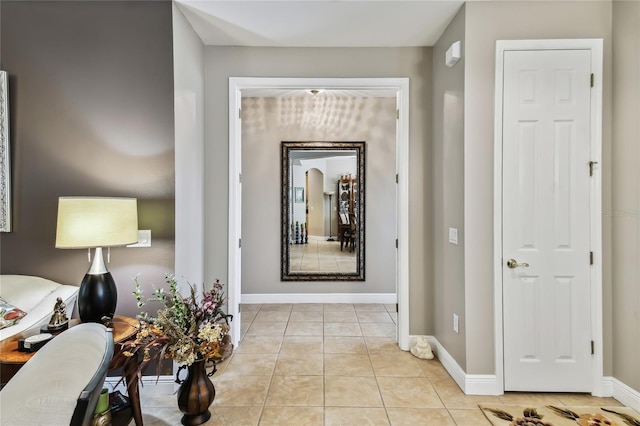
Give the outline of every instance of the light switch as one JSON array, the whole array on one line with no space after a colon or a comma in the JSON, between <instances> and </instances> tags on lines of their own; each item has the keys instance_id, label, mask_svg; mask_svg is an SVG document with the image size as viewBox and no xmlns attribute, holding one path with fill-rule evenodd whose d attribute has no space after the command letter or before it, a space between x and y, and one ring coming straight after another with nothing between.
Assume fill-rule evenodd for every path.
<instances>
[{"instance_id":1,"label":"light switch","mask_svg":"<svg viewBox=\"0 0 640 426\"><path fill-rule=\"evenodd\" d=\"M449 228L449 242L456 245L458 244L458 229L456 228Z\"/></svg>"}]
</instances>

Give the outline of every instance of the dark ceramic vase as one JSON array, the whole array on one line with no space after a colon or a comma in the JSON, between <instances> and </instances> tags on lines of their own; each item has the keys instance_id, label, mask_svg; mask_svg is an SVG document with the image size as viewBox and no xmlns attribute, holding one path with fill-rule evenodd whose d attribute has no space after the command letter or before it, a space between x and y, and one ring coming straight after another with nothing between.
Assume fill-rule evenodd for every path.
<instances>
[{"instance_id":1,"label":"dark ceramic vase","mask_svg":"<svg viewBox=\"0 0 640 426\"><path fill-rule=\"evenodd\" d=\"M211 416L209 408L215 397L215 388L209 377L215 370L210 374L207 374L204 361L200 360L187 367L183 366L179 369L177 375L179 375L182 369L187 368L188 375L184 381L176 379L181 385L177 394L179 410L184 414L181 420L182 424L188 426L204 424Z\"/></svg>"}]
</instances>

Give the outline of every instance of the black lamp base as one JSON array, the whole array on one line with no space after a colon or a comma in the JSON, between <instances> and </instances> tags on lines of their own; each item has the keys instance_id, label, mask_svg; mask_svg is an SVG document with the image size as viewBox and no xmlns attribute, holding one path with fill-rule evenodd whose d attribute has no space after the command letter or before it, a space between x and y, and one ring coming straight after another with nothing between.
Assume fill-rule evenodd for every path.
<instances>
[{"instance_id":1,"label":"black lamp base","mask_svg":"<svg viewBox=\"0 0 640 426\"><path fill-rule=\"evenodd\" d=\"M117 303L117 288L114 280L110 272L105 272L100 274L86 274L81 284L78 295L78 305L79 315L82 322L109 323L114 316Z\"/></svg>"}]
</instances>

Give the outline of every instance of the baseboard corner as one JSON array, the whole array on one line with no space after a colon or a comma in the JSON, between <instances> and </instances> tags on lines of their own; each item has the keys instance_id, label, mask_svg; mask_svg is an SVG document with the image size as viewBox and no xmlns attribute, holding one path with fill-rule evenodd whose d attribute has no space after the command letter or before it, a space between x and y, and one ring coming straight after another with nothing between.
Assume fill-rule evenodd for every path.
<instances>
[{"instance_id":1,"label":"baseboard corner","mask_svg":"<svg viewBox=\"0 0 640 426\"><path fill-rule=\"evenodd\" d=\"M497 378L495 374L491 375L467 374L457 362L440 343L434 336L425 336L431 346L434 353L442 365L464 393L468 395L497 395L501 394L497 382ZM413 343L418 336L410 336L410 342Z\"/></svg>"},{"instance_id":2,"label":"baseboard corner","mask_svg":"<svg viewBox=\"0 0 640 426\"><path fill-rule=\"evenodd\" d=\"M608 376L603 378L603 391L610 391L609 395L616 399L618 401L626 406L634 409L640 413L640 391L635 390L618 379L617 378Z\"/></svg>"}]
</instances>

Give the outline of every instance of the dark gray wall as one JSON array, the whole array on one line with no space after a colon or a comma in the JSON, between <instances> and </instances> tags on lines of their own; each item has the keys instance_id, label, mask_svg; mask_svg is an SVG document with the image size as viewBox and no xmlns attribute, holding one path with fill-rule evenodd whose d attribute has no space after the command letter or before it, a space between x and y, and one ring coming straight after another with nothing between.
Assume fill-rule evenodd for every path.
<instances>
[{"instance_id":1,"label":"dark gray wall","mask_svg":"<svg viewBox=\"0 0 640 426\"><path fill-rule=\"evenodd\" d=\"M164 273L174 271L174 142L172 36L172 10L170 1L49 2L21 1L1 1L0 6L1 68L9 73L11 128L13 211L14 232L0 235L1 257L0 272L4 274L22 274L37 275L68 284L79 284L88 267L86 251L82 250L60 250L54 248L58 197L74 195L138 197L140 229L152 229L152 248L112 248L110 269L119 287L118 313L132 315L137 311L131 294L133 277L141 272L143 281L160 283Z\"/></svg>"}]
</instances>

